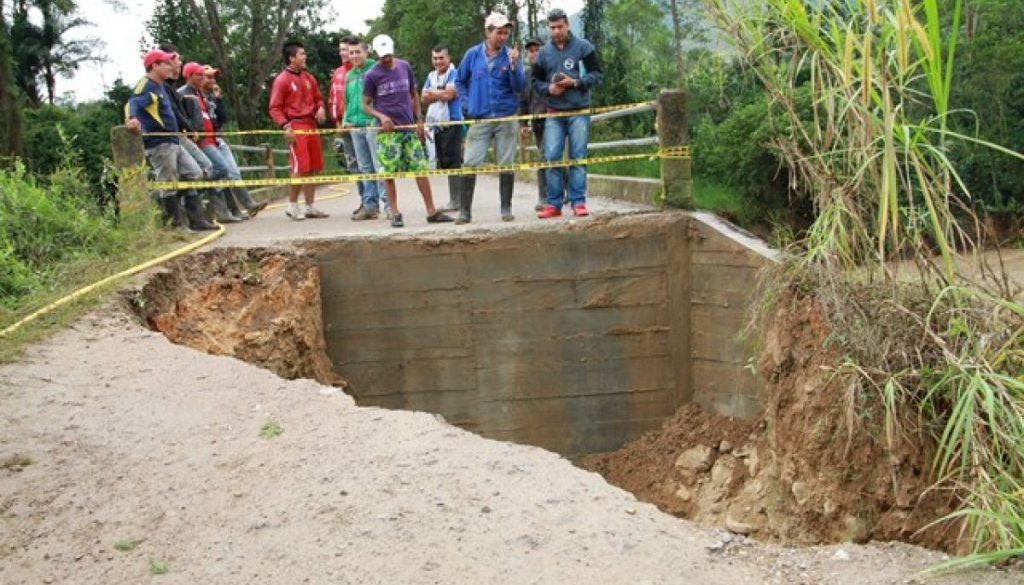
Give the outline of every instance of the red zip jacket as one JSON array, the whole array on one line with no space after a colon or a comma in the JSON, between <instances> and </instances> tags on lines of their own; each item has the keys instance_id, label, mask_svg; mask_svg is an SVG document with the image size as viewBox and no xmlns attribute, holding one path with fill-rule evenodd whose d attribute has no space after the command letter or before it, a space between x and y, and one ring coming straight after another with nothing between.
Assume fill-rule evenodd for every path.
<instances>
[{"instance_id":1,"label":"red zip jacket","mask_svg":"<svg viewBox=\"0 0 1024 585\"><path fill-rule=\"evenodd\" d=\"M316 80L311 74L306 71L299 72L286 68L276 76L272 86L269 104L269 114L274 123L281 127L294 120L301 120L315 123L315 115L318 109L324 106L323 99Z\"/></svg>"},{"instance_id":2,"label":"red zip jacket","mask_svg":"<svg viewBox=\"0 0 1024 585\"><path fill-rule=\"evenodd\" d=\"M345 107L345 95L346 77L347 73L352 67L352 63L346 63L335 69L329 90L328 107L327 113L330 120L340 125L343 118Z\"/></svg>"}]
</instances>

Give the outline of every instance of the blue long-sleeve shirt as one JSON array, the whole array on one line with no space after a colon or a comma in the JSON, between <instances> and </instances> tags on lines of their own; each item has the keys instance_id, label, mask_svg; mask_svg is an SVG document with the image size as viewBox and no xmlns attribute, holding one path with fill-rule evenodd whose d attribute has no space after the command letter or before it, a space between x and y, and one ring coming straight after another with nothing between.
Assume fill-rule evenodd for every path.
<instances>
[{"instance_id":1,"label":"blue long-sleeve shirt","mask_svg":"<svg viewBox=\"0 0 1024 585\"><path fill-rule=\"evenodd\" d=\"M526 77L520 59L513 64L509 60L507 47L502 47L489 65L484 42L469 49L461 60L456 81L456 89L466 108L470 118L478 119L495 118L516 115L519 104L519 95L526 87Z\"/></svg>"},{"instance_id":2,"label":"blue long-sleeve shirt","mask_svg":"<svg viewBox=\"0 0 1024 585\"><path fill-rule=\"evenodd\" d=\"M604 77L598 60L596 51L591 43L575 36L570 32L564 47L559 49L550 40L542 47L532 68L532 88L539 94L547 97L547 107L560 111L587 108L591 103L591 88L602 83ZM554 96L549 94L549 86L558 72L579 81L578 87L569 88L562 95Z\"/></svg>"},{"instance_id":3,"label":"blue long-sleeve shirt","mask_svg":"<svg viewBox=\"0 0 1024 585\"><path fill-rule=\"evenodd\" d=\"M163 133L179 131L179 126L165 85L157 83L147 78L143 78L136 86L128 103L128 117L138 119L143 133L158 132ZM179 138L175 136L143 136L144 149L150 149L162 143L179 143Z\"/></svg>"}]
</instances>

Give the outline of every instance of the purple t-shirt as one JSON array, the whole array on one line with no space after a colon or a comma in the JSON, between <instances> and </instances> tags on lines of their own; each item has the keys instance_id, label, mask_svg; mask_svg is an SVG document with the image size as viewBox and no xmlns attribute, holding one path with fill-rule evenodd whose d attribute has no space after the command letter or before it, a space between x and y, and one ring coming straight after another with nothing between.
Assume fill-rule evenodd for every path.
<instances>
[{"instance_id":1,"label":"purple t-shirt","mask_svg":"<svg viewBox=\"0 0 1024 585\"><path fill-rule=\"evenodd\" d=\"M407 62L401 59L395 58L393 69L387 69L379 62L365 74L363 94L373 99L373 107L378 111L390 117L396 125L409 125L414 123L415 119L412 106L411 93L417 86L411 68Z\"/></svg>"}]
</instances>

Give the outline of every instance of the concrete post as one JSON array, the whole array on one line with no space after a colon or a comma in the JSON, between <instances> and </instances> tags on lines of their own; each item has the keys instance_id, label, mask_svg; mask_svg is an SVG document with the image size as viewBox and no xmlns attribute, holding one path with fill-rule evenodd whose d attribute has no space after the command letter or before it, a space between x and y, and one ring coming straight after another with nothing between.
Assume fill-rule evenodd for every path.
<instances>
[{"instance_id":1,"label":"concrete post","mask_svg":"<svg viewBox=\"0 0 1024 585\"><path fill-rule=\"evenodd\" d=\"M657 100L657 115L656 122L660 149L688 147L689 143L686 113L687 97L684 91L666 90L661 93ZM686 209L694 209L691 162L689 158L662 157L661 162L661 175L665 203L671 206Z\"/></svg>"},{"instance_id":2,"label":"concrete post","mask_svg":"<svg viewBox=\"0 0 1024 585\"><path fill-rule=\"evenodd\" d=\"M273 179L276 175L274 156L273 150L271 145L267 143L261 144L264 149L264 163L268 169L265 172L265 178Z\"/></svg>"},{"instance_id":3,"label":"concrete post","mask_svg":"<svg viewBox=\"0 0 1024 585\"><path fill-rule=\"evenodd\" d=\"M142 138L139 134L128 131L126 127L122 125L111 128L110 134L114 168L118 171L119 186L118 191L118 203L122 212L140 208L148 205L148 195L147 174L145 154Z\"/></svg>"}]
</instances>

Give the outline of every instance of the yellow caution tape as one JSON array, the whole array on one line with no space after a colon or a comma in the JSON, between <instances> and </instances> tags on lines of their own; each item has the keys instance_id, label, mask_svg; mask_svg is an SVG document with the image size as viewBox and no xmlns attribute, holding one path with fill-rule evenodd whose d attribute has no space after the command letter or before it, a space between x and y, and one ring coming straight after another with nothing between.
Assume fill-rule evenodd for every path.
<instances>
[{"instance_id":1,"label":"yellow caution tape","mask_svg":"<svg viewBox=\"0 0 1024 585\"><path fill-rule=\"evenodd\" d=\"M45 306L6 328L0 331L0 338L9 335L27 323L99 288L122 278L128 277L194 250L215 240L223 235L225 231L224 227L218 224L218 230L199 240L179 249L155 259L120 272L80 289Z\"/></svg>"},{"instance_id":2,"label":"yellow caution tape","mask_svg":"<svg viewBox=\"0 0 1024 585\"><path fill-rule=\"evenodd\" d=\"M540 119L578 116L583 115L595 115L623 110L648 105L653 102L637 102L629 104L615 105L560 112L550 112L539 114L529 114L487 119L473 119L458 121L441 122L426 124L431 127L458 126L470 126L478 124L506 122L511 121L528 121ZM163 136L210 135L222 137L233 136L270 135L283 135L284 131L280 129L262 129L258 130L223 131L211 133L205 132L190 133L174 132L157 132L143 133L142 136L156 137ZM345 127L341 128L309 129L293 130L294 135L313 135L336 134L367 129L363 127ZM415 129L418 125L411 125L395 126L396 129Z\"/></svg>"},{"instance_id":3,"label":"yellow caution tape","mask_svg":"<svg viewBox=\"0 0 1024 585\"><path fill-rule=\"evenodd\" d=\"M209 181L158 181L149 183L148 188L155 190L169 190L237 187L253 187L327 184L377 180L402 179L511 172L571 166L580 166L631 160L657 158L684 159L690 158L690 150L686 146L663 149L656 152L602 156L571 160L545 162L521 163L509 165L489 165L477 167L453 169L434 169L410 172L376 173L333 175L322 175L299 177Z\"/></svg>"},{"instance_id":4,"label":"yellow caution tape","mask_svg":"<svg viewBox=\"0 0 1024 585\"><path fill-rule=\"evenodd\" d=\"M84 287L47 305L0 331L0 337L7 336L31 321L95 290L120 279L128 277L193 251L219 238L225 234L224 225L218 224L218 230L199 240L162 256L125 270ZM318 197L320 201L341 197L350 193L347 189L342 192L324 197ZM284 205L270 205L268 209L280 207Z\"/></svg>"}]
</instances>

